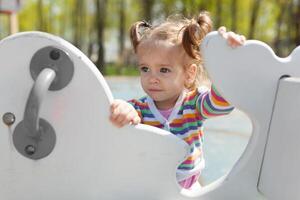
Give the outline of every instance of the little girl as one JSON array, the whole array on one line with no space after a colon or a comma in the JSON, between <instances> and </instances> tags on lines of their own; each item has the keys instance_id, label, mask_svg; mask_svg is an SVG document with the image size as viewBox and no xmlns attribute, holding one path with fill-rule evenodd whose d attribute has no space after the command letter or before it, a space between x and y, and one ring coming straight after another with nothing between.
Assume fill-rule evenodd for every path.
<instances>
[{"instance_id":1,"label":"little girl","mask_svg":"<svg viewBox=\"0 0 300 200\"><path fill-rule=\"evenodd\" d=\"M115 100L111 105L111 114L110 121L119 128L127 124L136 124L141 123L153 126L167 130L185 141L190 147L190 152L188 157L178 168L176 176L179 184L186 189L190 189L197 181L205 164L202 151L203 133L203 122L209 117L224 115L230 113L233 109L219 93L213 85L210 89L203 87L199 87L205 78L202 63L201 54L199 46L205 35L211 31L212 27L212 23L208 13L202 11L196 19L186 19L170 18L160 25L152 27L151 25L145 22L137 22L130 28L131 40L138 59L138 66L141 78L141 85L147 96L127 102L122 100ZM244 43L245 37L226 31L225 27L220 27L219 32L228 42L230 46L235 47Z\"/></svg>"}]
</instances>

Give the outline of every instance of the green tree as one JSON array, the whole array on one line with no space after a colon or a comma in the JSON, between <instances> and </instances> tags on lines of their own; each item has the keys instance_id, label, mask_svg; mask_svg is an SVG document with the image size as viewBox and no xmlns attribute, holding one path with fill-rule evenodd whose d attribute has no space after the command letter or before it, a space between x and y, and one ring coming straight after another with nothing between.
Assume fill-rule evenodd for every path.
<instances>
[{"instance_id":1,"label":"green tree","mask_svg":"<svg viewBox=\"0 0 300 200\"><path fill-rule=\"evenodd\" d=\"M153 14L152 16L153 9L154 3L155 5L155 0L141 0L142 7L144 12L144 18L145 20L150 22L151 20L152 22Z\"/></svg>"},{"instance_id":2,"label":"green tree","mask_svg":"<svg viewBox=\"0 0 300 200\"><path fill-rule=\"evenodd\" d=\"M85 35L86 25L86 1L84 0L75 0L74 5L73 3L72 23L73 21L73 44L80 49L82 48L83 44L83 40Z\"/></svg>"},{"instance_id":3,"label":"green tree","mask_svg":"<svg viewBox=\"0 0 300 200\"><path fill-rule=\"evenodd\" d=\"M46 25L44 13L44 5L43 0L38 0L37 3L37 13L39 17L37 18L38 20L38 25L37 29L41 31L46 31Z\"/></svg>"},{"instance_id":4,"label":"green tree","mask_svg":"<svg viewBox=\"0 0 300 200\"><path fill-rule=\"evenodd\" d=\"M95 0L96 10L96 15L95 13L96 18L95 22L96 22L95 26L96 28L97 36L98 54L98 58L96 62L96 65L100 71L104 74L105 74L105 59L104 40L104 32L105 26L106 12L107 0Z\"/></svg>"},{"instance_id":5,"label":"green tree","mask_svg":"<svg viewBox=\"0 0 300 200\"><path fill-rule=\"evenodd\" d=\"M238 22L237 15L238 7L237 2L238 4L237 0L232 0L231 5L231 30L235 32L237 29L237 20Z\"/></svg>"},{"instance_id":6,"label":"green tree","mask_svg":"<svg viewBox=\"0 0 300 200\"><path fill-rule=\"evenodd\" d=\"M259 0L254 0L252 7L251 16L249 25L249 29L248 38L254 38L255 29L257 24L256 24L257 22L258 14L261 1Z\"/></svg>"}]
</instances>

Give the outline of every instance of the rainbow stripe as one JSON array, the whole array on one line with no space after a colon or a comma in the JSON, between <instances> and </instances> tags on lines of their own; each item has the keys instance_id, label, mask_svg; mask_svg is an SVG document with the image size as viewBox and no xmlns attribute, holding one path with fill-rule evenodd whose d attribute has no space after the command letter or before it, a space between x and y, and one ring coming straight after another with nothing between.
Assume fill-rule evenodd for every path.
<instances>
[{"instance_id":1,"label":"rainbow stripe","mask_svg":"<svg viewBox=\"0 0 300 200\"><path fill-rule=\"evenodd\" d=\"M183 140L190 146L190 153L187 158L178 168L182 170L191 170L195 168L198 164L204 160L202 151L203 133L203 123L205 119L216 116L224 115L229 113L234 109L218 92L213 85L212 90L201 91L195 90L188 92L183 100L179 110L175 117L169 121L169 131ZM149 105L147 101L147 97L143 97L138 100L130 100L129 103L131 103L137 111L142 120L141 119L142 123L160 128L166 128L166 126L156 118L154 113L151 112Z\"/></svg>"}]
</instances>

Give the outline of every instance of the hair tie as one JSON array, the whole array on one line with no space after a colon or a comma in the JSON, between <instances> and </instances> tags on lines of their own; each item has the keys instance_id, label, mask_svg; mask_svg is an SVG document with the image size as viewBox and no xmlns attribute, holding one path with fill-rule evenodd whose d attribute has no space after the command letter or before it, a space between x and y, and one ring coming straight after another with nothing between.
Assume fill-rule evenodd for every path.
<instances>
[{"instance_id":1,"label":"hair tie","mask_svg":"<svg viewBox=\"0 0 300 200\"><path fill-rule=\"evenodd\" d=\"M152 25L148 22L145 20L144 21L143 19L142 24L144 27L152 28Z\"/></svg>"}]
</instances>

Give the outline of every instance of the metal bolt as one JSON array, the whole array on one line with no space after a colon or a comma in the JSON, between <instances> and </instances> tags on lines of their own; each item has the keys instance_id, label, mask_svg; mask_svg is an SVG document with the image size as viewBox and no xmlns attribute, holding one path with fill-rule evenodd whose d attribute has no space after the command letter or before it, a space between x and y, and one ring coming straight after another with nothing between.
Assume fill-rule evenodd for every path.
<instances>
[{"instance_id":1,"label":"metal bolt","mask_svg":"<svg viewBox=\"0 0 300 200\"><path fill-rule=\"evenodd\" d=\"M12 113L8 112L4 114L2 118L4 123L8 126L12 125L15 121L15 115Z\"/></svg>"},{"instance_id":2,"label":"metal bolt","mask_svg":"<svg viewBox=\"0 0 300 200\"><path fill-rule=\"evenodd\" d=\"M33 155L35 153L36 149L33 145L27 145L25 148L25 153L28 155Z\"/></svg>"},{"instance_id":3,"label":"metal bolt","mask_svg":"<svg viewBox=\"0 0 300 200\"><path fill-rule=\"evenodd\" d=\"M53 60L58 60L60 57L60 53L57 49L53 49L50 53L50 58Z\"/></svg>"}]
</instances>

